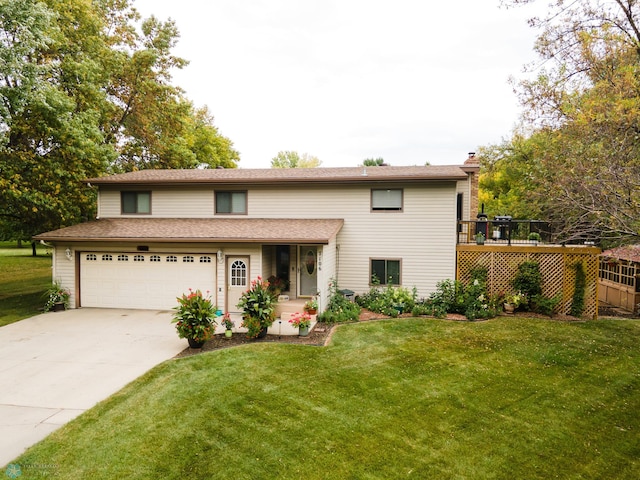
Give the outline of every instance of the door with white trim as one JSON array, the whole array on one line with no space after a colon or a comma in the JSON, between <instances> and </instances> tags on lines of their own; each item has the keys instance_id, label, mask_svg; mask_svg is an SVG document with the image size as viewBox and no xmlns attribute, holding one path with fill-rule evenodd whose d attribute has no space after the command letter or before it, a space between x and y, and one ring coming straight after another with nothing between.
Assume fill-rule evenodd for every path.
<instances>
[{"instance_id":1,"label":"door with white trim","mask_svg":"<svg viewBox=\"0 0 640 480\"><path fill-rule=\"evenodd\" d=\"M300 264L299 269L299 296L304 297L309 297L317 294L318 246L300 246L299 255L299 260Z\"/></svg>"},{"instance_id":2,"label":"door with white trim","mask_svg":"<svg viewBox=\"0 0 640 480\"><path fill-rule=\"evenodd\" d=\"M244 257L230 256L226 258L226 280L227 286L226 307L226 311L233 313L241 313L242 311L237 305L243 293L247 291L249 287L249 257Z\"/></svg>"}]
</instances>

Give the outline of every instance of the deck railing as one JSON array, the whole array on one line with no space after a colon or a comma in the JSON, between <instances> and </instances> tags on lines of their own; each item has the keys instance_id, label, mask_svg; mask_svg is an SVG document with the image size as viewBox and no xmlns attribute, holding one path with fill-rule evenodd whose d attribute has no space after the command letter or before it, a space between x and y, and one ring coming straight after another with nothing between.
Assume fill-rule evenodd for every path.
<instances>
[{"instance_id":1,"label":"deck railing","mask_svg":"<svg viewBox=\"0 0 640 480\"><path fill-rule=\"evenodd\" d=\"M523 220L501 219L499 218L490 220L460 221L457 222L457 242L461 244L476 243L476 235L481 232L484 236L486 242L490 244L503 244L510 245L513 243L523 244L552 243L553 239L552 230L552 225L548 222L533 220ZM537 235L530 235L535 232ZM539 234L540 239L537 238Z\"/></svg>"}]
</instances>

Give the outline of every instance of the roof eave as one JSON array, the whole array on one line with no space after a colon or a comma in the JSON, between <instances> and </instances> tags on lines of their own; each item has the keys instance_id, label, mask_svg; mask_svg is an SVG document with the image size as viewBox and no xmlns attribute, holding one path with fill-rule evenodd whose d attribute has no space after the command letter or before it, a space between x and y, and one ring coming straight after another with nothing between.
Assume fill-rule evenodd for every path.
<instances>
[{"instance_id":1,"label":"roof eave","mask_svg":"<svg viewBox=\"0 0 640 480\"><path fill-rule=\"evenodd\" d=\"M224 237L188 238L181 237L173 238L147 237L60 237L41 235L33 236L34 240L41 241L59 243L77 243L90 242L119 243L209 243L213 242L218 243L240 243L244 244L249 243L272 244L320 244L325 245L329 243L330 239L322 238L293 238L289 237L275 238L239 238L235 237L229 238Z\"/></svg>"},{"instance_id":2,"label":"roof eave","mask_svg":"<svg viewBox=\"0 0 640 480\"><path fill-rule=\"evenodd\" d=\"M85 180L85 183L95 186L146 186L150 185L165 186L190 186L199 185L203 186L228 185L270 185L274 186L283 185L321 184L333 185L340 184L344 185L368 183L388 183L392 182L403 183L430 183L466 180L468 175L450 175L438 177L420 178L413 176L379 177L372 177L366 176L358 177L336 178L307 178L303 179L299 178L283 179L267 179L263 180L257 179L236 178L213 180L190 180L186 179L174 180L142 180L101 181L98 179L91 179Z\"/></svg>"}]
</instances>

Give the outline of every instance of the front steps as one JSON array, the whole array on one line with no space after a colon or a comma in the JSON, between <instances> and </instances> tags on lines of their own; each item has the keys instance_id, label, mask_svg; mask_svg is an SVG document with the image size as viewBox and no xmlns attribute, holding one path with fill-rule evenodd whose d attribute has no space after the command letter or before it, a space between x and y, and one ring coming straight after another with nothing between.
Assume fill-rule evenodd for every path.
<instances>
[{"instance_id":1,"label":"front steps","mask_svg":"<svg viewBox=\"0 0 640 480\"><path fill-rule=\"evenodd\" d=\"M287 300L281 298L276 305L275 314L276 312L276 318L272 325L268 330L267 334L283 336L299 334L298 328L293 327L288 321L294 313L304 313L304 306L307 300L303 299ZM232 313L231 318L234 323L234 327L232 331L235 333L246 333L247 329L241 327L242 321L242 317L240 313ZM311 323L310 332L314 328L317 322L317 315L311 315ZM215 334L224 334L224 328L219 324L215 329Z\"/></svg>"}]
</instances>

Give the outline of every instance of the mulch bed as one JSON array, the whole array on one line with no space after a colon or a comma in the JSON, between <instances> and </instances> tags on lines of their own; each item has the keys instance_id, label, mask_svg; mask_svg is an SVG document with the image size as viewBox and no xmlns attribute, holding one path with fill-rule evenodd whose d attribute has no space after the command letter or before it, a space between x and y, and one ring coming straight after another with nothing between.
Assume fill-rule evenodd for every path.
<instances>
[{"instance_id":1,"label":"mulch bed","mask_svg":"<svg viewBox=\"0 0 640 480\"><path fill-rule=\"evenodd\" d=\"M304 337L292 335L268 335L262 339L248 339L244 333L234 333L232 337L228 338L223 334L216 335L199 349L195 349L188 347L174 358L180 358L198 354L203 352L249 344L264 343L282 343L315 346L326 346L336 326L318 322L308 336ZM359 318L360 322L392 318L363 308ZM625 315L620 315L619 311L600 307L600 318L606 317L629 318ZM555 315L551 318L562 321L584 321L584 319L563 315ZM454 314L448 314L445 320L456 321L468 321L464 315ZM531 312L518 312L518 316L522 316L534 318L547 318ZM409 318L414 317L410 312L399 316L398 318Z\"/></svg>"}]
</instances>

